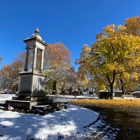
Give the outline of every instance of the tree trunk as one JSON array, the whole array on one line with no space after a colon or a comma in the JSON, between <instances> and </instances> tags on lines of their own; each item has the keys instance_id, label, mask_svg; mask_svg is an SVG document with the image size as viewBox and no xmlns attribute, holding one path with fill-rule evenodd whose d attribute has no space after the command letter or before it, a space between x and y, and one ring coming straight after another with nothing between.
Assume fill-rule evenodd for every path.
<instances>
[{"instance_id":1,"label":"tree trunk","mask_svg":"<svg viewBox=\"0 0 140 140\"><path fill-rule=\"evenodd\" d=\"M53 82L53 90L56 90L56 85L57 81L55 79Z\"/></svg>"},{"instance_id":2,"label":"tree trunk","mask_svg":"<svg viewBox=\"0 0 140 140\"><path fill-rule=\"evenodd\" d=\"M63 91L65 86L65 81L62 86L61 91Z\"/></svg>"},{"instance_id":3,"label":"tree trunk","mask_svg":"<svg viewBox=\"0 0 140 140\"><path fill-rule=\"evenodd\" d=\"M109 84L110 90L110 95L109 93L110 99L113 99L113 87L115 80L115 76L116 74L115 69L112 74L112 82L108 75L106 76Z\"/></svg>"},{"instance_id":4,"label":"tree trunk","mask_svg":"<svg viewBox=\"0 0 140 140\"><path fill-rule=\"evenodd\" d=\"M69 94L73 93L72 92L72 87L70 85Z\"/></svg>"},{"instance_id":5,"label":"tree trunk","mask_svg":"<svg viewBox=\"0 0 140 140\"><path fill-rule=\"evenodd\" d=\"M113 84L111 84L110 87L110 96L109 94L111 100L112 98L113 100Z\"/></svg>"},{"instance_id":6,"label":"tree trunk","mask_svg":"<svg viewBox=\"0 0 140 140\"><path fill-rule=\"evenodd\" d=\"M124 89L123 84L123 80L120 78L121 85L122 95L124 95Z\"/></svg>"}]
</instances>

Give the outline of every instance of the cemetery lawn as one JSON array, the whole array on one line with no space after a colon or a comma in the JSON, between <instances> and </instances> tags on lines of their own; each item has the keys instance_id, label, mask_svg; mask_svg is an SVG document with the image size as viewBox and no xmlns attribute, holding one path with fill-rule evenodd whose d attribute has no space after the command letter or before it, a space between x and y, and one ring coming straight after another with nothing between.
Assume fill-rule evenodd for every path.
<instances>
[{"instance_id":1,"label":"cemetery lawn","mask_svg":"<svg viewBox=\"0 0 140 140\"><path fill-rule=\"evenodd\" d=\"M122 108L120 109L124 108L128 108L133 107L131 108L136 107L140 107L140 99L134 98L128 98L124 99L118 98L114 98L116 99L84 99L70 100L69 103L70 104L82 106L97 106L107 108Z\"/></svg>"}]
</instances>

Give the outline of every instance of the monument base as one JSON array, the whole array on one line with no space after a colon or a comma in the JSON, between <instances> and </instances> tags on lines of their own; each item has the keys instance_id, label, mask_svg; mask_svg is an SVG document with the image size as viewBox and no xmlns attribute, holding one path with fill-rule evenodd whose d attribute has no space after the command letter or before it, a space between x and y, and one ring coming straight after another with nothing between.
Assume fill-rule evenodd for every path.
<instances>
[{"instance_id":1,"label":"monument base","mask_svg":"<svg viewBox=\"0 0 140 140\"><path fill-rule=\"evenodd\" d=\"M22 111L23 109L26 112L31 112L36 114L37 113L41 114L39 115L44 115L50 112L52 112L67 108L67 106L65 104L54 102L53 99L49 99L48 95L46 98L48 99L40 100L40 98L32 98L32 102L30 99L30 101L20 100L7 100L5 105L3 106L8 107L8 105L12 106L16 111L17 109Z\"/></svg>"},{"instance_id":2,"label":"monument base","mask_svg":"<svg viewBox=\"0 0 140 140\"><path fill-rule=\"evenodd\" d=\"M22 109L29 110L30 106L30 101L18 100L6 100L6 105L8 106L9 105L13 107L15 109Z\"/></svg>"},{"instance_id":3,"label":"monument base","mask_svg":"<svg viewBox=\"0 0 140 140\"><path fill-rule=\"evenodd\" d=\"M13 108L22 109L32 110L32 107L38 105L46 105L54 103L54 102L51 98L50 100L48 95L47 97L46 94L44 90L44 82L45 78L44 75L40 74L33 74L35 73L28 71L24 71L26 72L21 72L20 75L21 77L20 90L18 94L16 94L16 97L13 97L12 100L8 100L6 101L6 105L10 104Z\"/></svg>"},{"instance_id":4,"label":"monument base","mask_svg":"<svg viewBox=\"0 0 140 140\"><path fill-rule=\"evenodd\" d=\"M13 100L7 100L6 103L7 107L9 103L11 107L12 106L13 108L20 109L32 110L32 107L36 105L46 105L50 104L48 105L55 103L53 100L54 99L49 99L49 96L38 96L40 95L36 96L21 96L21 93L20 95L19 93L20 96L16 96L11 99Z\"/></svg>"}]
</instances>

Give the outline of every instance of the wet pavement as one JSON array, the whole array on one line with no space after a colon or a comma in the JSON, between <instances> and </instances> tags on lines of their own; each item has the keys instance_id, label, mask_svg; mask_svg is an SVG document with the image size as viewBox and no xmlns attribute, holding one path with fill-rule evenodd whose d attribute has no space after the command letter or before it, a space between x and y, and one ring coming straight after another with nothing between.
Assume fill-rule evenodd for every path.
<instances>
[{"instance_id":1,"label":"wet pavement","mask_svg":"<svg viewBox=\"0 0 140 140\"><path fill-rule=\"evenodd\" d=\"M106 108L94 106L85 106L85 107L95 111L99 113L101 117L101 121L103 125L102 126L98 128L97 132L92 134L91 139L98 140L102 139L107 140L140 140L140 107L135 107L131 108L131 107L123 109L119 108Z\"/></svg>"}]
</instances>

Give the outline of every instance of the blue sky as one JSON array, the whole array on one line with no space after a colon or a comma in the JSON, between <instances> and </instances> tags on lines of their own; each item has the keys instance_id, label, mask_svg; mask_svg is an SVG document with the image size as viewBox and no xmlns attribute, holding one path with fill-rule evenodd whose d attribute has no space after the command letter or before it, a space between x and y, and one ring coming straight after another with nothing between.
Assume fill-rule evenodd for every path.
<instances>
[{"instance_id":1,"label":"blue sky","mask_svg":"<svg viewBox=\"0 0 140 140\"><path fill-rule=\"evenodd\" d=\"M90 46L95 40L96 33L100 33L105 26L111 24L124 24L125 19L130 17L139 16L140 14L140 0L1 0L0 3L0 54L3 58L2 64L0 64L0 69L4 64L9 64L15 59L16 55L20 52L25 52L25 45L23 41L25 39L33 34L36 27L38 27L40 31L41 36L46 43L50 43L61 42L67 47L72 54L72 65L77 69L74 63L76 59L80 57L81 48L82 48L84 44L88 44Z\"/></svg>"}]
</instances>

